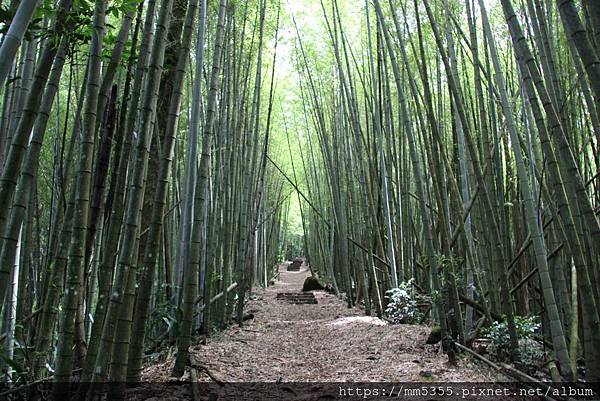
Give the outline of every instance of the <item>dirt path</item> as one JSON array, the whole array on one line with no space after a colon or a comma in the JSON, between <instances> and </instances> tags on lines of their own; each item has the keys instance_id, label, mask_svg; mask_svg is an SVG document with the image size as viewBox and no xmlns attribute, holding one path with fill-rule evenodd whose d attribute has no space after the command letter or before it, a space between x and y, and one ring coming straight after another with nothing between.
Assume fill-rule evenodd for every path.
<instances>
[{"instance_id":1,"label":"dirt path","mask_svg":"<svg viewBox=\"0 0 600 401\"><path fill-rule=\"evenodd\" d=\"M256 316L241 328L234 326L212 338L204 345L195 345L191 350L192 360L207 367L217 379L225 382L244 381L320 381L494 381L498 378L486 368L468 359L462 359L457 367L449 366L445 355L439 351L439 345L424 345L429 332L428 327L411 325L390 325L378 318L365 316L360 308L348 309L343 301L325 292L314 292L319 304L297 305L275 299L279 292L300 292L304 280L310 273L304 265L300 272L287 272L285 264L280 266L280 278L274 285L266 289L257 289L253 300L248 303L246 310ZM144 372L144 380L168 380L172 364L172 357L167 362L149 367ZM212 380L206 374L202 373L198 380Z\"/></svg>"}]
</instances>

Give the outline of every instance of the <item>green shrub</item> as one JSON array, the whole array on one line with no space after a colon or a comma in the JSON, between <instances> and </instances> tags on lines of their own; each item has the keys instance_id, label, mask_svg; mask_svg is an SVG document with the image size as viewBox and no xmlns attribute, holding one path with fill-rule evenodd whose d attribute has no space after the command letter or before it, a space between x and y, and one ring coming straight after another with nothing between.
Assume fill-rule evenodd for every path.
<instances>
[{"instance_id":1,"label":"green shrub","mask_svg":"<svg viewBox=\"0 0 600 401\"><path fill-rule=\"evenodd\" d=\"M543 353L533 340L533 336L538 332L541 326L536 316L514 316L515 326L519 340L519 348L517 353L519 360L514 362L519 364L522 369L528 372L536 371L537 363L544 357ZM512 349L511 348L507 322L505 319L500 322L495 322L482 330L483 336L492 342L488 347L488 351L501 361L509 361Z\"/></svg>"},{"instance_id":2,"label":"green shrub","mask_svg":"<svg viewBox=\"0 0 600 401\"><path fill-rule=\"evenodd\" d=\"M385 310L384 316L386 320L393 324L410 324L420 322L423 316L417 305L417 301L412 284L412 279L407 282L400 283L398 287L390 289L386 293L386 297L389 301Z\"/></svg>"}]
</instances>

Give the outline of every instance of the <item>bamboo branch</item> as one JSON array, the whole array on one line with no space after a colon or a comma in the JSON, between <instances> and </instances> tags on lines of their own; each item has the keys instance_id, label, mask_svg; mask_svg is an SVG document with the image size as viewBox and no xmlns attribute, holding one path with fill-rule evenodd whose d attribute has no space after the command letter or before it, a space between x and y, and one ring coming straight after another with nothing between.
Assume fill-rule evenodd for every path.
<instances>
[{"instance_id":1,"label":"bamboo branch","mask_svg":"<svg viewBox=\"0 0 600 401\"><path fill-rule=\"evenodd\" d=\"M200 306L197 312L202 312L205 308L213 303L234 289L238 287L238 283L234 281L234 283L227 287L226 290L219 293L214 296L209 300L208 304L204 304ZM198 304L202 299L202 297L198 297L195 301L195 304Z\"/></svg>"}]
</instances>

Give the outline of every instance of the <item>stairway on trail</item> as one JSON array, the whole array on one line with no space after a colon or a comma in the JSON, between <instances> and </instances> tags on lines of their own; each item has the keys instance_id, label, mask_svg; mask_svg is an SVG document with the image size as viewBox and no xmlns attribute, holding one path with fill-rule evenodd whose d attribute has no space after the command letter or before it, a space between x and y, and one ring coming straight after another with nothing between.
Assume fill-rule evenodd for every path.
<instances>
[{"instance_id":1,"label":"stairway on trail","mask_svg":"<svg viewBox=\"0 0 600 401\"><path fill-rule=\"evenodd\" d=\"M278 292L276 298L277 300L284 301L293 304L317 304L318 302L313 292Z\"/></svg>"},{"instance_id":2,"label":"stairway on trail","mask_svg":"<svg viewBox=\"0 0 600 401\"><path fill-rule=\"evenodd\" d=\"M280 268L280 283L287 282L292 287L301 288L303 282L311 273L302 258L296 258L291 261L284 263L285 269ZM315 304L319 304L313 292L309 291L304 292L300 291L291 291L278 291L276 295L276 300L296 305Z\"/></svg>"}]
</instances>

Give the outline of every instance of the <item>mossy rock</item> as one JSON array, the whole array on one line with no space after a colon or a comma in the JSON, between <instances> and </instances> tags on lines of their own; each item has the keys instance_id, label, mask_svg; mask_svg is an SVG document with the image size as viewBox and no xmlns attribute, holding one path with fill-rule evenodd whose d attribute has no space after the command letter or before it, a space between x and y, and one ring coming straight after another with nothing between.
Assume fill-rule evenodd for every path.
<instances>
[{"instance_id":1,"label":"mossy rock","mask_svg":"<svg viewBox=\"0 0 600 401\"><path fill-rule=\"evenodd\" d=\"M426 344L436 344L441 341L442 337L441 328L438 326L434 326L431 331L427 339Z\"/></svg>"},{"instance_id":2,"label":"mossy rock","mask_svg":"<svg viewBox=\"0 0 600 401\"><path fill-rule=\"evenodd\" d=\"M325 289L325 288L315 276L310 276L305 279L303 286L302 291L316 291Z\"/></svg>"}]
</instances>

